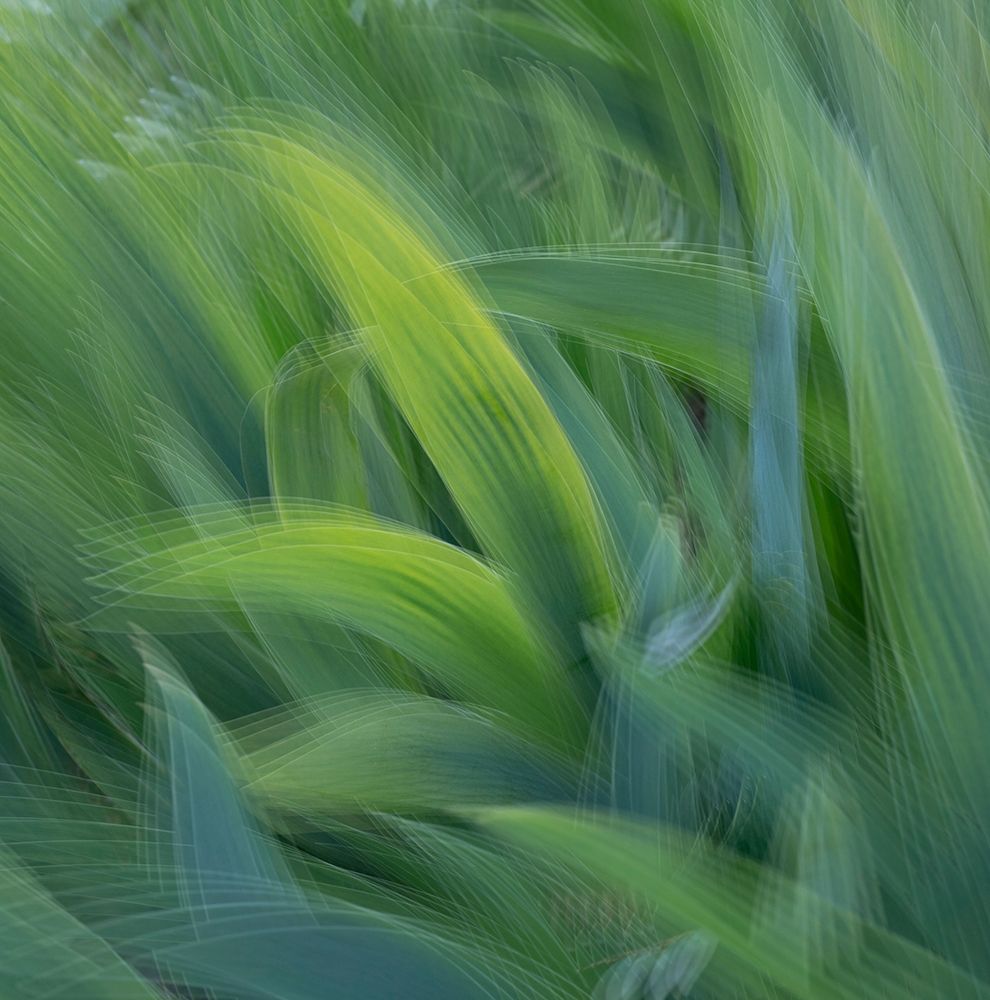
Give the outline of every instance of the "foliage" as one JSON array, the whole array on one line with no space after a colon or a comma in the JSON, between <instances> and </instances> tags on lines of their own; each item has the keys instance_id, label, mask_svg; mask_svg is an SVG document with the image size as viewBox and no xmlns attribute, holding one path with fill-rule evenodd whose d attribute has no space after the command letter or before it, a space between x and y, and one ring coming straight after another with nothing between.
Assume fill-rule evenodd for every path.
<instances>
[{"instance_id":1,"label":"foliage","mask_svg":"<svg viewBox=\"0 0 990 1000\"><path fill-rule=\"evenodd\" d=\"M972 0L150 0L6 0L0 8L0 366L0 884L0 992L13 998L92 998L609 997L977 998L990 996L990 756L986 753L990 573L990 81L986 9Z\"/></svg>"}]
</instances>

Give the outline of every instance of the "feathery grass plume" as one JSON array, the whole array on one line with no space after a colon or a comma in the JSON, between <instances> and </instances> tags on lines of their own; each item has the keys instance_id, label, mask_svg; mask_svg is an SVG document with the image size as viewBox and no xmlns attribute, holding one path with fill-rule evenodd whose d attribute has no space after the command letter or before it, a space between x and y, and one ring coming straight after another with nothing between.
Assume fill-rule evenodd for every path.
<instances>
[{"instance_id":1,"label":"feathery grass plume","mask_svg":"<svg viewBox=\"0 0 990 1000\"><path fill-rule=\"evenodd\" d=\"M161 0L4 0L0 6L0 862L0 992L13 998L311 1000L322 997L931 999L990 998L990 756L986 752L990 571L990 29L977 0Z\"/></svg>"}]
</instances>

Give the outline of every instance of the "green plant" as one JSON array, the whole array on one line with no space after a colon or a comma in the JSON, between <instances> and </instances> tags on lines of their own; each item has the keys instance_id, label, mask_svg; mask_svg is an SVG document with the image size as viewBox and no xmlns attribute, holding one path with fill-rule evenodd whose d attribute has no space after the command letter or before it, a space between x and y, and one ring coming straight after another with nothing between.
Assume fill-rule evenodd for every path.
<instances>
[{"instance_id":1,"label":"green plant","mask_svg":"<svg viewBox=\"0 0 990 1000\"><path fill-rule=\"evenodd\" d=\"M436 0L148 0L8 0L0 10L0 240L0 594L0 992L13 998L642 997L968 998L990 996L990 758L983 739L990 702L990 510L987 505L990 294L990 82L984 7L974 0Z\"/></svg>"}]
</instances>

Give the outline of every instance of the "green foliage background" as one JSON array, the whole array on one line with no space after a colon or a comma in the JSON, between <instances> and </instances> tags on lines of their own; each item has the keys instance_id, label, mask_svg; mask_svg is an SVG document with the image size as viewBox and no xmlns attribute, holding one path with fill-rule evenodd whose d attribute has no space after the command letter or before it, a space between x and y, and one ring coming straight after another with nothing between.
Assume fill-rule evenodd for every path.
<instances>
[{"instance_id":1,"label":"green foliage background","mask_svg":"<svg viewBox=\"0 0 990 1000\"><path fill-rule=\"evenodd\" d=\"M0 995L20 1000L415 998L973 998L990 996L990 752L990 507L990 80L986 5L976 0L166 0L2 0L0 40Z\"/></svg>"}]
</instances>

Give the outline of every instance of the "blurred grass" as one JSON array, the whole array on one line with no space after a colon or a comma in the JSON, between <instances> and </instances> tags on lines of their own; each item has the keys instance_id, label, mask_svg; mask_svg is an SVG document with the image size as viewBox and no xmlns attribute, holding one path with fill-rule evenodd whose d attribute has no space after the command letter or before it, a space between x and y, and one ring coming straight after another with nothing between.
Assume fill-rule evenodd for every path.
<instances>
[{"instance_id":1,"label":"blurred grass","mask_svg":"<svg viewBox=\"0 0 990 1000\"><path fill-rule=\"evenodd\" d=\"M6 0L0 8L0 698L0 993L15 998L604 997L972 998L990 996L990 758L985 749L989 640L990 110L986 12L978 0L640 0L308 0Z\"/></svg>"}]
</instances>

